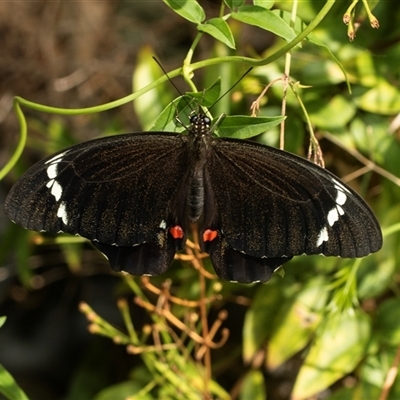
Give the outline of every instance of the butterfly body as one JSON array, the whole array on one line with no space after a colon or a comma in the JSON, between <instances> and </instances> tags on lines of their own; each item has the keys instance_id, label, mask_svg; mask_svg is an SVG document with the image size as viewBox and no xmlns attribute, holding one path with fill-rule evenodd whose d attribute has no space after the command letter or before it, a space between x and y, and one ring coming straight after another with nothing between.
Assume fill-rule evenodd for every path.
<instances>
[{"instance_id":1,"label":"butterfly body","mask_svg":"<svg viewBox=\"0 0 400 400\"><path fill-rule=\"evenodd\" d=\"M108 258L113 269L126 271L136 275L157 275L165 272L171 263L176 252L183 249L191 224L197 223L201 248L209 253L216 272L223 279L242 282L267 281L279 266L299 254L323 254L328 256L361 257L378 250L382 243L381 231L375 216L361 197L331 173L302 158L287 152L249 141L215 138L210 130L210 120L203 114L193 115L187 135L162 132L123 135L99 139L80 144L58 153L36 164L24 174L12 189L6 200L6 213L12 220L29 229L40 231L78 234L90 240Z\"/></svg>"}]
</instances>

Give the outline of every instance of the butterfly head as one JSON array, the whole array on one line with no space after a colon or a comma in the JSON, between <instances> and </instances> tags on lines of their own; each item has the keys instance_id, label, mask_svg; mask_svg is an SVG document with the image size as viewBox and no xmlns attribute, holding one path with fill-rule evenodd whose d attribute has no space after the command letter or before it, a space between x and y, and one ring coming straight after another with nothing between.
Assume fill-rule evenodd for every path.
<instances>
[{"instance_id":1,"label":"butterfly head","mask_svg":"<svg viewBox=\"0 0 400 400\"><path fill-rule=\"evenodd\" d=\"M190 131L195 134L195 135L200 137L206 135L210 132L211 119L209 117L202 113L197 113L199 114L193 114L190 118Z\"/></svg>"}]
</instances>

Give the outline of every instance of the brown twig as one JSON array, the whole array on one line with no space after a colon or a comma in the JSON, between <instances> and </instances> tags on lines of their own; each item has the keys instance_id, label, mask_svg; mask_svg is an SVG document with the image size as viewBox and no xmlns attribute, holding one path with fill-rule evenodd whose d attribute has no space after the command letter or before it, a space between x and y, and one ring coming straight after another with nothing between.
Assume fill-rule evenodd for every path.
<instances>
[{"instance_id":1,"label":"brown twig","mask_svg":"<svg viewBox=\"0 0 400 400\"><path fill-rule=\"evenodd\" d=\"M206 278L211 280L216 279L216 276L205 270L204 266L201 260L208 257L208 254L200 252L200 249L198 237L198 233L195 225L192 230L194 242L187 243L186 248L186 256L190 256L190 261L195 269L202 275Z\"/></svg>"},{"instance_id":2,"label":"brown twig","mask_svg":"<svg viewBox=\"0 0 400 400\"><path fill-rule=\"evenodd\" d=\"M195 308L200 306L200 301L196 301L178 298L170 294L170 292L163 291L154 285L150 282L150 278L142 275L141 281L142 279L143 286L149 291L159 296L162 294L172 303L185 307ZM215 295L204 299L208 303L214 302L212 301L217 300L221 297L219 295Z\"/></svg>"},{"instance_id":3,"label":"brown twig","mask_svg":"<svg viewBox=\"0 0 400 400\"><path fill-rule=\"evenodd\" d=\"M363 164L364 164L369 171L373 171L391 181L398 186L400 186L400 178L394 175L382 168L377 165L372 161L365 157L355 149L346 147L344 144L333 135L328 132L324 132L322 135L330 141L346 151Z\"/></svg>"},{"instance_id":4,"label":"brown twig","mask_svg":"<svg viewBox=\"0 0 400 400\"><path fill-rule=\"evenodd\" d=\"M209 335L205 338L204 338L189 328L180 320L168 310L159 308L149 303L138 297L134 298L135 303L149 311L155 314L163 317L169 322L176 327L187 334L190 338L201 344L207 344L210 348L215 349L220 347L220 342L215 343Z\"/></svg>"},{"instance_id":5,"label":"brown twig","mask_svg":"<svg viewBox=\"0 0 400 400\"><path fill-rule=\"evenodd\" d=\"M272 81L266 86L258 97L252 104L250 108L250 109L252 112L251 116L255 118L258 114L260 109L260 102L262 98L273 84L283 79L284 78L280 77Z\"/></svg>"},{"instance_id":6,"label":"brown twig","mask_svg":"<svg viewBox=\"0 0 400 400\"><path fill-rule=\"evenodd\" d=\"M390 390L393 385L398 373L398 369L400 361L400 347L398 347L395 357L391 366L387 374L382 390L380 395L379 400L385 400L387 399L390 392Z\"/></svg>"},{"instance_id":7,"label":"brown twig","mask_svg":"<svg viewBox=\"0 0 400 400\"><path fill-rule=\"evenodd\" d=\"M128 345L127 348L127 352L130 354L136 355L148 352L157 352L161 350L169 350L176 349L177 345L174 343L168 343L170 344L156 345L150 345L140 346Z\"/></svg>"},{"instance_id":8,"label":"brown twig","mask_svg":"<svg viewBox=\"0 0 400 400\"><path fill-rule=\"evenodd\" d=\"M227 317L227 311L224 310L219 313L217 320L215 320L210 330L209 329L208 337L209 339L213 339L223 322ZM227 328L223 328L221 332L222 337L221 338L219 342L214 342L216 348L222 347L226 342L229 336L229 331ZM196 359L199 359L198 360L202 359L207 350L207 349L206 345L202 345L199 349L196 354Z\"/></svg>"}]
</instances>

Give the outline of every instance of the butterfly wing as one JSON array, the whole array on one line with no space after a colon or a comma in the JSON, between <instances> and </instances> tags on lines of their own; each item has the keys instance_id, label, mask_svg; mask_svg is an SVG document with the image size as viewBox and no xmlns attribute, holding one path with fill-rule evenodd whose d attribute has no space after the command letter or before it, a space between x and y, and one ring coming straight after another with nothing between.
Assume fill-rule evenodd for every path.
<instances>
[{"instance_id":1,"label":"butterfly wing","mask_svg":"<svg viewBox=\"0 0 400 400\"><path fill-rule=\"evenodd\" d=\"M206 250L210 252L212 261L220 276L241 281L268 280L272 271L295 255L306 254L323 254L327 256L362 257L380 249L382 242L381 230L375 217L368 206L357 193L328 171L296 155L253 142L230 139L221 139L213 141L213 149L207 163L208 195L219 211L205 221L204 228L216 229L218 233L216 240L204 244Z\"/></svg>"},{"instance_id":2,"label":"butterfly wing","mask_svg":"<svg viewBox=\"0 0 400 400\"><path fill-rule=\"evenodd\" d=\"M203 212L200 221L202 246L209 253L217 274L225 279L243 282L266 281L277 267L299 254L320 254L345 257L360 257L378 250L382 243L381 231L373 213L360 197L331 173L298 156L253 142L224 139L208 139L203 143L203 132L196 117L190 137L165 133L121 135L83 143L58 153L38 163L26 172L14 186L6 199L5 212L12 220L29 229L42 231L78 234L89 239L108 257L112 268L138 274L159 274L167 269L176 251L183 248L188 228L187 199L197 209L203 205ZM198 175L198 181L194 181L190 171L199 169L205 160L204 174ZM206 155L207 159L197 158L201 154Z\"/></svg>"},{"instance_id":3,"label":"butterfly wing","mask_svg":"<svg viewBox=\"0 0 400 400\"><path fill-rule=\"evenodd\" d=\"M21 177L11 190L6 200L5 209L10 219L28 229L57 233L61 231L72 234L77 234L89 239L108 257L113 268L140 274L147 273L154 274L163 272L169 265L177 249L182 249L186 237L174 239L168 237L168 229L175 224L186 228L186 218L178 202L185 202L185 184L188 162L187 141L185 136L162 133L154 134L132 134L104 138L80 144L58 153L36 164ZM150 254L154 254L147 268L144 259ZM178 188L183 191L177 199L174 194Z\"/></svg>"}]
</instances>

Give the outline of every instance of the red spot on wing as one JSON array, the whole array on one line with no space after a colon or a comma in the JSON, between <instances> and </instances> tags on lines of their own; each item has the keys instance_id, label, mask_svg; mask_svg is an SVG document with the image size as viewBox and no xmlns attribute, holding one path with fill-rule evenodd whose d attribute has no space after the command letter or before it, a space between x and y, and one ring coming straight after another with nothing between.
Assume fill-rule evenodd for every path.
<instances>
[{"instance_id":1,"label":"red spot on wing","mask_svg":"<svg viewBox=\"0 0 400 400\"><path fill-rule=\"evenodd\" d=\"M182 239L184 236L184 232L180 225L176 225L178 226L171 227L169 230L170 233L174 239Z\"/></svg>"},{"instance_id":2,"label":"red spot on wing","mask_svg":"<svg viewBox=\"0 0 400 400\"><path fill-rule=\"evenodd\" d=\"M217 238L218 234L218 231L209 229L208 229L204 231L203 236L203 241L206 242L210 242Z\"/></svg>"}]
</instances>

